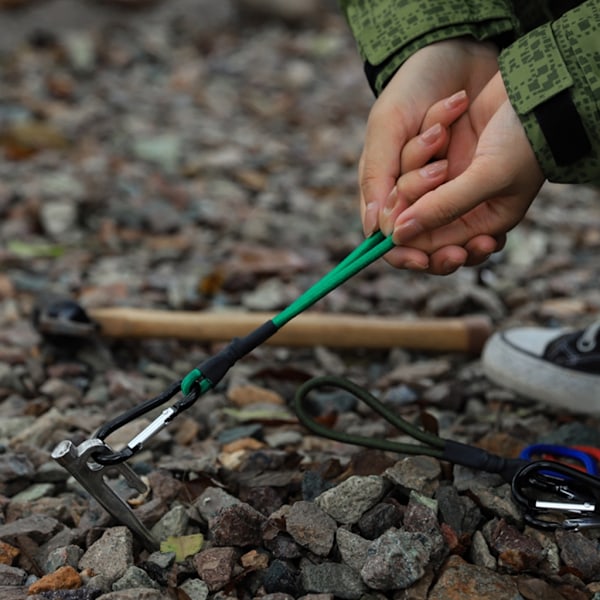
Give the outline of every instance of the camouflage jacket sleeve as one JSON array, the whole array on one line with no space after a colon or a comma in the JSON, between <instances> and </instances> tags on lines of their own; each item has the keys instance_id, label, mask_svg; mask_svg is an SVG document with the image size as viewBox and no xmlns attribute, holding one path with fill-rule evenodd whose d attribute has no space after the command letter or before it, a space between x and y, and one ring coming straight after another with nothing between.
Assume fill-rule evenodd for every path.
<instances>
[{"instance_id":1,"label":"camouflage jacket sleeve","mask_svg":"<svg viewBox=\"0 0 600 600\"><path fill-rule=\"evenodd\" d=\"M435 42L461 36L468 35L480 40L495 38L506 38L506 42L513 41L517 22L511 1L505 0L483 0L467 2L463 0L338 0L349 24L364 62L366 75L375 94L379 94L390 78L406 59L419 49Z\"/></svg>"},{"instance_id":2,"label":"camouflage jacket sleeve","mask_svg":"<svg viewBox=\"0 0 600 600\"><path fill-rule=\"evenodd\" d=\"M519 116L545 175L551 182L600 183L600 0L587 0L558 18L529 31L500 53L500 68L512 104Z\"/></svg>"}]
</instances>

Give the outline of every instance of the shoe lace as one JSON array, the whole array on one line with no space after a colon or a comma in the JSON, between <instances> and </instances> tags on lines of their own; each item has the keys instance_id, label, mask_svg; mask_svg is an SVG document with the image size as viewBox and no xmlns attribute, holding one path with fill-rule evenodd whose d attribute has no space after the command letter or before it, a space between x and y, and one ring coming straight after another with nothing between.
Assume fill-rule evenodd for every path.
<instances>
[{"instance_id":1,"label":"shoe lace","mask_svg":"<svg viewBox=\"0 0 600 600\"><path fill-rule=\"evenodd\" d=\"M577 349L582 352L589 352L595 349L597 342L597 335L600 330L600 321L596 321L583 330L582 334L577 341L576 344Z\"/></svg>"}]
</instances>

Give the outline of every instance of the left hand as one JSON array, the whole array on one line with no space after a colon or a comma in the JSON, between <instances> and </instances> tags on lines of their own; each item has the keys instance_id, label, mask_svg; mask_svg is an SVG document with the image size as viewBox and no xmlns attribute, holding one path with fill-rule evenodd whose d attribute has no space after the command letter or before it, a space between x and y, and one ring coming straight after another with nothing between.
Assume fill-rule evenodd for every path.
<instances>
[{"instance_id":1,"label":"left hand","mask_svg":"<svg viewBox=\"0 0 600 600\"><path fill-rule=\"evenodd\" d=\"M416 198L408 196L399 198L380 220L380 227L385 234L393 233L395 242L403 247L393 250L386 258L395 266L406 267L405 246L427 254L432 262L425 267L443 273L442 264L452 257L457 258L457 248L463 248L467 255L464 262L478 263L485 255L485 244L492 251L502 242L506 233L522 219L543 183L544 177L522 126L509 101L500 73L497 73L473 101L463 115L451 126L446 154L447 170L444 182ZM402 162L416 164L415 143L404 148ZM433 105L423 121L423 129L427 129L438 117L439 106Z\"/></svg>"}]
</instances>

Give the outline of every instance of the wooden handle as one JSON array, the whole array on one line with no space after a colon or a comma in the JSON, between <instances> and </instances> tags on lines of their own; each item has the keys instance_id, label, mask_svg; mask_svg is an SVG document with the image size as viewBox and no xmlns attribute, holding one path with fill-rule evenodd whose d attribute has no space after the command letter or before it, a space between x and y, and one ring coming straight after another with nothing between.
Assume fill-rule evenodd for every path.
<instances>
[{"instance_id":1,"label":"wooden handle","mask_svg":"<svg viewBox=\"0 0 600 600\"><path fill-rule=\"evenodd\" d=\"M491 321L485 316L474 316L459 318L440 318L405 320L395 318L309 312L300 315L281 328L267 343L289 346L312 346L380 348L402 347L442 351L461 351L478 353L492 330ZM160 338L169 337L202 341L228 341L234 337L244 336L271 318L273 314L228 311L224 312L199 312L169 311L133 308L97 308L87 310L90 317L99 324L103 335L114 337L145 338Z\"/></svg>"}]
</instances>

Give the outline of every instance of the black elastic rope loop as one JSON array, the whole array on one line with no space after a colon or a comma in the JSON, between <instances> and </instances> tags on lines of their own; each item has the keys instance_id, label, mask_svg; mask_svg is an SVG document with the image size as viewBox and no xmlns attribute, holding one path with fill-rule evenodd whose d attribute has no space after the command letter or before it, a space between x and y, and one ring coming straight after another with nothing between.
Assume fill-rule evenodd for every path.
<instances>
[{"instance_id":1,"label":"black elastic rope loop","mask_svg":"<svg viewBox=\"0 0 600 600\"><path fill-rule=\"evenodd\" d=\"M171 419L188 409L196 402L201 395L199 386L196 382L192 387L189 393L173 404L172 407L175 411Z\"/></svg>"},{"instance_id":2,"label":"black elastic rope loop","mask_svg":"<svg viewBox=\"0 0 600 600\"><path fill-rule=\"evenodd\" d=\"M101 451L96 452L91 455L94 460L99 464L103 466L114 466L124 462L133 457L135 453L133 449L127 447L122 450L117 452L101 453Z\"/></svg>"},{"instance_id":3,"label":"black elastic rope loop","mask_svg":"<svg viewBox=\"0 0 600 600\"><path fill-rule=\"evenodd\" d=\"M181 382L180 380L173 383L166 389L158 395L127 411L100 427L97 431L94 437L103 441L112 433L130 422L144 415L154 409L164 404L180 391Z\"/></svg>"}]
</instances>

